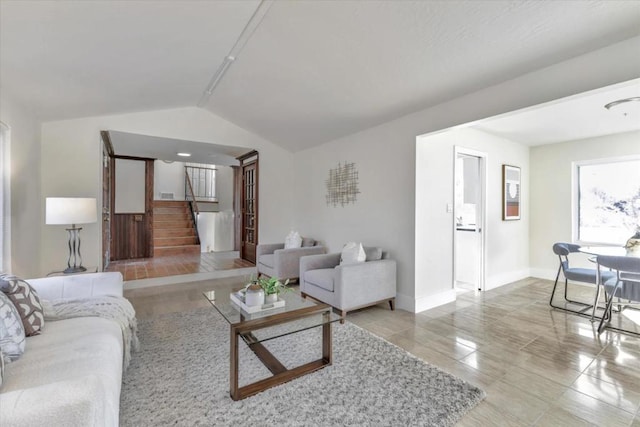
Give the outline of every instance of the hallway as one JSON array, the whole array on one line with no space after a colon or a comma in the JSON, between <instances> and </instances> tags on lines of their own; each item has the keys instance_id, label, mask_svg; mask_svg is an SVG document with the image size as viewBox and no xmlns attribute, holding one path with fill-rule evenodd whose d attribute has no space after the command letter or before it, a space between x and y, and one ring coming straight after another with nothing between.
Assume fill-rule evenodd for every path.
<instances>
[{"instance_id":1,"label":"hallway","mask_svg":"<svg viewBox=\"0 0 640 427\"><path fill-rule=\"evenodd\" d=\"M237 252L223 252L217 253L213 252L205 253L196 254L188 254L169 256L124 260L111 262L105 271L116 271L121 273L126 281L172 276L185 274L202 273L208 273L217 271L237 269L241 268L254 267L254 263L238 258Z\"/></svg>"}]
</instances>

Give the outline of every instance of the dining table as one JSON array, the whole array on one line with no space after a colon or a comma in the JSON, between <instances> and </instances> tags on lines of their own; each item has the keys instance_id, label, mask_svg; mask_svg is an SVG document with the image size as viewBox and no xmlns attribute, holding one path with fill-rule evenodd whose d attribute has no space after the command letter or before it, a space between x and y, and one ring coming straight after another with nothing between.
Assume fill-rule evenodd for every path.
<instances>
[{"instance_id":1,"label":"dining table","mask_svg":"<svg viewBox=\"0 0 640 427\"><path fill-rule=\"evenodd\" d=\"M640 258L640 249L631 250L622 246L584 246L579 248L579 251L586 254L593 255L595 259L589 259L597 264L597 275L596 292L591 319L593 322L596 317L596 311L600 297L601 290L604 285L601 276L600 264L598 262L598 256L608 256L627 257ZM634 335L638 335L638 331L632 331L610 326L607 326L607 328L615 331L627 333ZM600 323L598 327L598 333L602 332L604 328L603 327L605 321L606 313L604 313L602 318L600 318ZM619 313L622 309L619 305L618 311Z\"/></svg>"},{"instance_id":2,"label":"dining table","mask_svg":"<svg viewBox=\"0 0 640 427\"><path fill-rule=\"evenodd\" d=\"M600 298L600 293L603 286L601 275L600 266L598 263L598 256L616 256L640 258L640 250L630 250L622 246L581 246L577 251L590 255L595 255L589 260L598 264L596 271L597 278L596 283L596 295L592 306L591 321L593 321L597 318L596 314L596 310L602 307L598 307L598 302ZM602 326L602 319L600 323Z\"/></svg>"},{"instance_id":3,"label":"dining table","mask_svg":"<svg viewBox=\"0 0 640 427\"><path fill-rule=\"evenodd\" d=\"M580 252L592 255L599 256L615 256L636 257L640 258L640 251L638 250L633 251L626 248L622 246L581 246L579 249Z\"/></svg>"}]
</instances>

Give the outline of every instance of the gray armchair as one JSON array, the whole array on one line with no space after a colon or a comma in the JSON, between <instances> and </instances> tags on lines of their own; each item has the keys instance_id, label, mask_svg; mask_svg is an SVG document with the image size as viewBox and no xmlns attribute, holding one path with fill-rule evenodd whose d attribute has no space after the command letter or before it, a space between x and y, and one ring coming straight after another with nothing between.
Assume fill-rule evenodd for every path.
<instances>
[{"instance_id":1,"label":"gray armchair","mask_svg":"<svg viewBox=\"0 0 640 427\"><path fill-rule=\"evenodd\" d=\"M293 280L299 277L300 258L304 256L322 254L326 253L326 248L317 244L313 239L303 238L303 247L297 248L284 249L284 243L270 244L259 244L256 249L257 271L259 275L261 274L283 280L288 279Z\"/></svg>"},{"instance_id":2,"label":"gray armchair","mask_svg":"<svg viewBox=\"0 0 640 427\"><path fill-rule=\"evenodd\" d=\"M391 309L394 310L396 291L396 260L387 259L381 248L373 247L364 247L367 261L358 263L340 265L341 253L336 253L321 255L307 256L300 258L300 290L303 297L307 296L330 305L341 312L344 322L347 312L357 309L388 301Z\"/></svg>"}]
</instances>

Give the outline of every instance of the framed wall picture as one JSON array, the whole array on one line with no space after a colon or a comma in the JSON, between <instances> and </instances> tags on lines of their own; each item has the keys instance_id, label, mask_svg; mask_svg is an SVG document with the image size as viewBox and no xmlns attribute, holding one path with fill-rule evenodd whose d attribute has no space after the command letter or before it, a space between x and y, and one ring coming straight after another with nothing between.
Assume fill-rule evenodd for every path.
<instances>
[{"instance_id":1,"label":"framed wall picture","mask_svg":"<svg viewBox=\"0 0 640 427\"><path fill-rule=\"evenodd\" d=\"M502 165L502 193L503 209L502 220L520 220L521 204L521 171L519 167L507 165Z\"/></svg>"}]
</instances>

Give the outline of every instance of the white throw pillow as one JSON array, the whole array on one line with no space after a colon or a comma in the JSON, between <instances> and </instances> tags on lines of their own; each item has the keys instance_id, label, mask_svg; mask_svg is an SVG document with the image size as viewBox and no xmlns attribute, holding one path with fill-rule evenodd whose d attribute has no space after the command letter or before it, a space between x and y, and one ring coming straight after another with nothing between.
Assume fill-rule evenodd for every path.
<instances>
[{"instance_id":1,"label":"white throw pillow","mask_svg":"<svg viewBox=\"0 0 640 427\"><path fill-rule=\"evenodd\" d=\"M284 249L299 248L301 247L302 243L302 238L298 232L296 231L291 231L287 237L286 236L285 242Z\"/></svg>"},{"instance_id":2,"label":"white throw pillow","mask_svg":"<svg viewBox=\"0 0 640 427\"><path fill-rule=\"evenodd\" d=\"M341 259L340 264L350 264L354 263L363 262L366 260L366 256L365 252L361 243L349 242L343 247L341 254Z\"/></svg>"}]
</instances>

